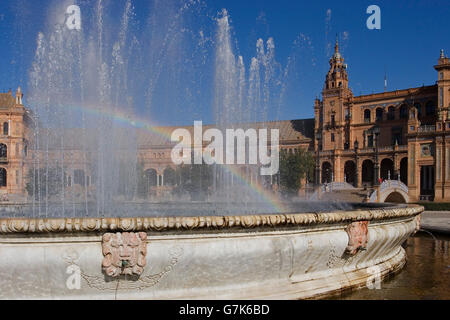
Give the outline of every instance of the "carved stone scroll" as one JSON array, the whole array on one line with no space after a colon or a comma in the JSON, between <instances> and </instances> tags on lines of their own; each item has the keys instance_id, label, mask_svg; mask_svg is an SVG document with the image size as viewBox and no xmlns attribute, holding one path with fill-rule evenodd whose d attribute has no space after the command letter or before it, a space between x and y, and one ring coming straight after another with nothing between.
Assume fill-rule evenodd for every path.
<instances>
[{"instance_id":1,"label":"carved stone scroll","mask_svg":"<svg viewBox=\"0 0 450 320\"><path fill-rule=\"evenodd\" d=\"M143 272L146 264L147 242L147 233L143 232L135 233L125 233L107 233L103 235L102 244L102 250L104 258L102 264L103 271L110 277L118 277L121 275L140 276Z\"/></svg>"},{"instance_id":2,"label":"carved stone scroll","mask_svg":"<svg viewBox=\"0 0 450 320\"><path fill-rule=\"evenodd\" d=\"M0 234L48 233L62 233L66 232L75 233L108 232L160 232L167 231L218 230L241 228L247 229L261 227L297 226L328 225L339 223L349 223L353 221L374 221L416 216L424 211L423 207L415 205L410 205L406 208L387 208L366 210L322 213L303 213L239 216L211 216L189 217L156 217L134 218L76 218L50 219L0 218Z\"/></svg>"}]
</instances>

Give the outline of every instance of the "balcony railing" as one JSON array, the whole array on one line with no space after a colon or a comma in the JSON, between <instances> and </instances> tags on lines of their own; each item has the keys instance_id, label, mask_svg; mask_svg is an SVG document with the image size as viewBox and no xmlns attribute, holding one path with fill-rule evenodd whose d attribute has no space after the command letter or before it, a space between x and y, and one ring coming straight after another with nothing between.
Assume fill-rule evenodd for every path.
<instances>
[{"instance_id":1,"label":"balcony railing","mask_svg":"<svg viewBox=\"0 0 450 320\"><path fill-rule=\"evenodd\" d=\"M408 151L408 145L399 145L396 150L396 146L379 147L378 152L381 153L383 152ZM376 148L374 147L368 147L366 148L358 149L359 153L376 153ZM356 153L355 149L351 149L349 150L342 150L341 153L343 155L353 155ZM334 150L329 150L327 151L320 151L320 155L323 156L329 156L333 155Z\"/></svg>"},{"instance_id":2,"label":"balcony railing","mask_svg":"<svg viewBox=\"0 0 450 320\"><path fill-rule=\"evenodd\" d=\"M320 155L323 156L329 156L333 155L333 151L320 151Z\"/></svg>"},{"instance_id":3,"label":"balcony railing","mask_svg":"<svg viewBox=\"0 0 450 320\"><path fill-rule=\"evenodd\" d=\"M419 200L421 201L430 202L434 201L434 196L430 195L420 195Z\"/></svg>"},{"instance_id":4,"label":"balcony railing","mask_svg":"<svg viewBox=\"0 0 450 320\"><path fill-rule=\"evenodd\" d=\"M8 163L8 158L6 157L0 157L0 164L3 164Z\"/></svg>"},{"instance_id":5,"label":"balcony railing","mask_svg":"<svg viewBox=\"0 0 450 320\"><path fill-rule=\"evenodd\" d=\"M436 130L436 126L434 125L423 125L418 128L418 132L422 133L427 132L435 132Z\"/></svg>"}]
</instances>

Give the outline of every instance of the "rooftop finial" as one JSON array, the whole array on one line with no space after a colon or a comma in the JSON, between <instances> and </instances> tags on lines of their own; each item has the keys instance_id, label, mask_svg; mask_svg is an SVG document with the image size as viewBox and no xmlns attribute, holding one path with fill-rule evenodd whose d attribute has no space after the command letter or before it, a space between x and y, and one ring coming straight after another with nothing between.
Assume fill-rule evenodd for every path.
<instances>
[{"instance_id":1,"label":"rooftop finial","mask_svg":"<svg viewBox=\"0 0 450 320\"><path fill-rule=\"evenodd\" d=\"M17 89L16 94L16 104L19 105L23 105L23 94L21 90L21 89L20 85Z\"/></svg>"},{"instance_id":2,"label":"rooftop finial","mask_svg":"<svg viewBox=\"0 0 450 320\"><path fill-rule=\"evenodd\" d=\"M440 58L440 59L444 59L445 58L444 53L444 49L441 49Z\"/></svg>"}]
</instances>

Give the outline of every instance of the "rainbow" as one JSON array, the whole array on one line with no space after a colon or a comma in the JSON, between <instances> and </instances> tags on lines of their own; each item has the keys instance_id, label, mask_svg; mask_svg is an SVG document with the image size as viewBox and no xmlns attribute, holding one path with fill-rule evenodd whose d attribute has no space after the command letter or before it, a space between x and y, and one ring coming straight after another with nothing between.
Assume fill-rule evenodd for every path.
<instances>
[{"instance_id":1,"label":"rainbow","mask_svg":"<svg viewBox=\"0 0 450 320\"><path fill-rule=\"evenodd\" d=\"M270 205L273 210L275 210L275 213L281 213L288 212L288 208L274 192L265 188L260 184L256 183L252 183L246 175L240 171L238 167L230 165L224 165L223 168L228 172L245 184L251 190L256 194L260 196L266 203Z\"/></svg>"},{"instance_id":2,"label":"rainbow","mask_svg":"<svg viewBox=\"0 0 450 320\"><path fill-rule=\"evenodd\" d=\"M86 113L94 116L107 117L120 124L128 125L145 130L146 131L160 136L170 142L171 140L172 127L163 127L154 125L151 121L147 121L137 117L133 117L119 110L121 108L104 107L100 107L97 105L86 105L82 106L74 105L64 105L64 107L77 111ZM237 166L229 165L222 165L226 172L228 172L244 184L257 195L258 195L277 213L287 212L288 208L274 192L266 189L262 185L253 183L250 180L245 174L241 172ZM111 109L116 109L116 111L112 111Z\"/></svg>"}]
</instances>

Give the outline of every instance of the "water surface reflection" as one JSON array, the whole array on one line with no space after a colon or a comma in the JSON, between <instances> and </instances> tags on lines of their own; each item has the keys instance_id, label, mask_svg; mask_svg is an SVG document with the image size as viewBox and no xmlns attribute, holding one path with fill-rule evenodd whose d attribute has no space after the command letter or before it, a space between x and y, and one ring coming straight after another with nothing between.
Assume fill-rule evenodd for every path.
<instances>
[{"instance_id":1,"label":"water surface reflection","mask_svg":"<svg viewBox=\"0 0 450 320\"><path fill-rule=\"evenodd\" d=\"M420 299L429 300L446 300L450 299L450 237L437 235L432 236L426 233L420 232L416 236L409 239L406 244L406 250L408 259L405 268L398 274L382 282L380 290L370 290L366 288L358 291L344 294L336 299L354 300L358 299L371 300L375 299L380 300L384 299L391 300L401 299L414 300Z\"/></svg>"}]
</instances>

